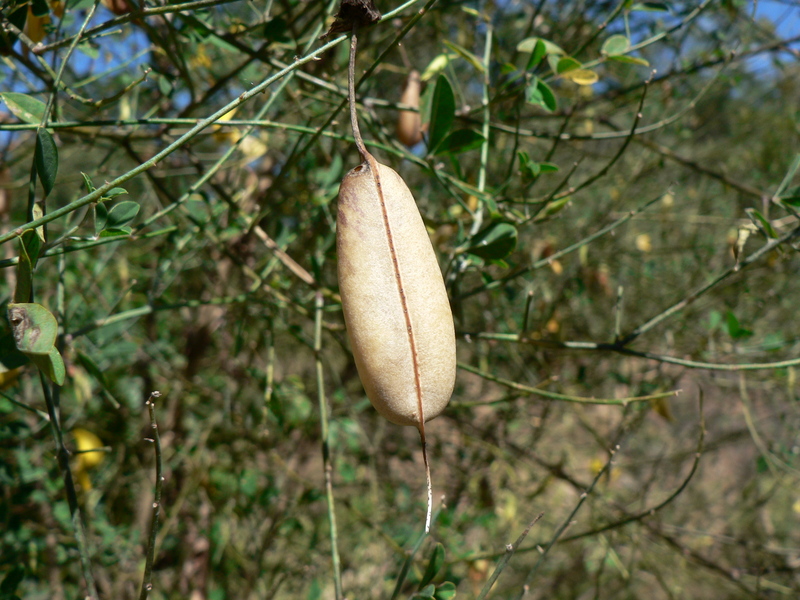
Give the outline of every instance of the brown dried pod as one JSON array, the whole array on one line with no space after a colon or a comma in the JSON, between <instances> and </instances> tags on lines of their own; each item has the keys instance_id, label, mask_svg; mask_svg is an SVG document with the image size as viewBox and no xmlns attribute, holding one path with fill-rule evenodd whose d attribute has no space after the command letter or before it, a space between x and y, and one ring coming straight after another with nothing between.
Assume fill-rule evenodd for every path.
<instances>
[{"instance_id":1,"label":"brown dried pod","mask_svg":"<svg viewBox=\"0 0 800 600\"><path fill-rule=\"evenodd\" d=\"M337 229L338 274L345 321L358 371L368 396L378 412L393 423L414 426L422 431L424 423L439 415L448 403L453 389L456 370L455 341L453 319L442 275L426 229L409 188L394 170L371 157L346 175L340 187Z\"/></svg>"},{"instance_id":2,"label":"brown dried pod","mask_svg":"<svg viewBox=\"0 0 800 600\"><path fill-rule=\"evenodd\" d=\"M416 111L408 110L400 110L399 112L396 133L398 140L403 144L409 147L414 146L422 140L421 116L419 112L420 103L421 81L419 72L413 69L407 78L400 102L402 104L407 105L417 109Z\"/></svg>"},{"instance_id":3,"label":"brown dried pod","mask_svg":"<svg viewBox=\"0 0 800 600\"><path fill-rule=\"evenodd\" d=\"M391 168L378 162L365 148L358 127L355 103L354 65L357 40L352 37L349 78L351 121L355 140L363 162L345 175L339 190L337 230L338 277L345 322L358 372L370 401L382 416L396 424L414 426L420 431L428 489L428 507L425 530L430 530L432 493L424 424L439 415L447 405L453 390L456 371L456 352L454 324L444 282L433 247L413 196L402 178Z\"/></svg>"}]
</instances>

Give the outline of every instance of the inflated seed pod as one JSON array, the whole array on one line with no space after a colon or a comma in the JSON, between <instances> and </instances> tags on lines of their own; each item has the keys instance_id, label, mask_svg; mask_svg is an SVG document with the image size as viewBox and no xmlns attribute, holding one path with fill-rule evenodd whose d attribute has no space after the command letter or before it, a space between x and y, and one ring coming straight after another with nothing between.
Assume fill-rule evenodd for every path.
<instances>
[{"instance_id":1,"label":"inflated seed pod","mask_svg":"<svg viewBox=\"0 0 800 600\"><path fill-rule=\"evenodd\" d=\"M400 110L396 130L396 134L399 141L408 147L413 146L422 140L421 116L418 111ZM400 101L403 104L419 109L420 103L421 79L418 71L412 70L407 79Z\"/></svg>"},{"instance_id":2,"label":"inflated seed pod","mask_svg":"<svg viewBox=\"0 0 800 600\"><path fill-rule=\"evenodd\" d=\"M377 411L394 424L416 426L424 436L424 423L437 416L445 409L453 390L456 370L455 334L452 315L441 272L426 229L409 188L395 171L367 154L367 159L345 176L339 191L337 231L338 275L345 321L358 371L368 396Z\"/></svg>"},{"instance_id":3,"label":"inflated seed pod","mask_svg":"<svg viewBox=\"0 0 800 600\"><path fill-rule=\"evenodd\" d=\"M424 531L430 531L432 509L432 488L424 424L439 415L448 403L454 387L456 360L454 324L444 283L433 248L411 192L400 176L391 168L381 164L368 152L359 131L355 93L355 60L357 41L355 24L352 32L348 75L350 115L354 139L363 162L345 175L339 190L337 230L338 278L345 322L357 368L368 397L378 412L395 424L416 426L420 434L427 484L428 506Z\"/></svg>"}]
</instances>

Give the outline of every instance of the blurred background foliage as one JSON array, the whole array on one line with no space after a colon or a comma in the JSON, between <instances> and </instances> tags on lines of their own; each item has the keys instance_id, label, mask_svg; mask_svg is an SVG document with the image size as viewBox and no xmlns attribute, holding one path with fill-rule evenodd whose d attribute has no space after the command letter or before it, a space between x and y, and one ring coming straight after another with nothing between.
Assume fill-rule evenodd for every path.
<instances>
[{"instance_id":1,"label":"blurred background foliage","mask_svg":"<svg viewBox=\"0 0 800 600\"><path fill-rule=\"evenodd\" d=\"M9 598L139 597L152 521L155 460L146 400L155 390L164 477L150 594L154 598L334 598L336 573L348 598L477 597L499 564L502 571L488 596L540 598L787 598L800 596L800 387L799 267L800 8L796 2L669 2L597 1L413 2L362 34L357 73L372 69L359 88L361 128L373 153L400 172L413 191L438 253L454 308L461 366L451 407L427 428L436 497L444 497L432 533L402 568L423 529L425 481L417 432L382 421L366 399L349 352L336 291L335 220L338 182L358 161L345 111L347 36L319 40L337 9L336 2L198 0L181 5L129 0L1 0L0 208L4 304L11 301L20 276L20 226L67 206L46 225L46 240L32 278L33 297L58 319L67 381L59 388L13 351L10 325L4 322L0 416L0 597ZM407 149L394 134L404 81L412 68L421 72L423 141ZM327 441L337 532L330 536L319 406L329 407ZM34 156L48 131L58 155ZM507 547L541 514L506 565ZM190 129L225 107L233 109L195 133ZM61 434L70 456L59 468L57 442ZM293 62L338 39L315 59ZM262 93L236 99L272 77ZM50 194L37 182L55 176ZM109 181L101 195L80 200Z\"/></svg>"}]
</instances>

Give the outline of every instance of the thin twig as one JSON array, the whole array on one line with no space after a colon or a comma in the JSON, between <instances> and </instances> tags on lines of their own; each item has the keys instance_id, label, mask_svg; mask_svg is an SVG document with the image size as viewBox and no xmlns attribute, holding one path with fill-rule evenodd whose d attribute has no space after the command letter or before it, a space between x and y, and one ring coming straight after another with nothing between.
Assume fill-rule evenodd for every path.
<instances>
[{"instance_id":1,"label":"thin twig","mask_svg":"<svg viewBox=\"0 0 800 600\"><path fill-rule=\"evenodd\" d=\"M92 570L88 543L74 483L69 462L69 452L64 444L58 409L47 378L40 372L40 380L44 394L48 412L51 429L55 440L58 463L64 482L66 495L71 517L72 524L78 547L87 596L91 600L99 599Z\"/></svg>"},{"instance_id":2,"label":"thin twig","mask_svg":"<svg viewBox=\"0 0 800 600\"><path fill-rule=\"evenodd\" d=\"M156 475L152 519L147 547L145 567L139 600L146 600L153 587L152 582L152 570L155 556L159 517L161 510L161 499L163 482L162 451L159 433L155 415L155 400L161 396L161 392L153 391L146 402L149 411L151 432L152 438L145 438L154 444L156 465Z\"/></svg>"},{"instance_id":3,"label":"thin twig","mask_svg":"<svg viewBox=\"0 0 800 600\"><path fill-rule=\"evenodd\" d=\"M322 293L317 291L315 298L315 311L314 344L316 379L318 402L320 411L321 433L321 445L329 526L335 595L336 600L341 600L343 596L340 559L338 547L338 540L332 479L332 466L329 441L328 406L324 386L324 373L321 355L322 345L322 314L324 306L324 299Z\"/></svg>"},{"instance_id":4,"label":"thin twig","mask_svg":"<svg viewBox=\"0 0 800 600\"><path fill-rule=\"evenodd\" d=\"M516 390L550 399L582 404L611 405L625 406L634 402L644 402L677 396L682 390L675 390L643 396L631 397L616 399L572 396L548 391L538 388L529 386L491 374L467 364L459 362L458 368L475 374L483 378Z\"/></svg>"},{"instance_id":5,"label":"thin twig","mask_svg":"<svg viewBox=\"0 0 800 600\"><path fill-rule=\"evenodd\" d=\"M522 533L513 544L507 544L505 553L496 566L495 569L484 585L476 600L484 600L496 581L526 537L533 526L543 517L544 513L542 512L535 517L528 525Z\"/></svg>"}]
</instances>

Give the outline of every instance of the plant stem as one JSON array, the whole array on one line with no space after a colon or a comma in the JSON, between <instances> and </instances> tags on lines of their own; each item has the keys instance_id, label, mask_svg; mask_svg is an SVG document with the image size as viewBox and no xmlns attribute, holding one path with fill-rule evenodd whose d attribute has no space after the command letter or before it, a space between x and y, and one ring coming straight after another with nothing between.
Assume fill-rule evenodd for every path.
<instances>
[{"instance_id":1,"label":"plant stem","mask_svg":"<svg viewBox=\"0 0 800 600\"><path fill-rule=\"evenodd\" d=\"M350 118L353 135L357 149L362 158L362 161L367 162L370 155L366 148L362 138L358 122L356 106L355 87L355 60L357 49L357 25L354 23L351 38L348 74L348 85Z\"/></svg>"},{"instance_id":2,"label":"plant stem","mask_svg":"<svg viewBox=\"0 0 800 600\"><path fill-rule=\"evenodd\" d=\"M321 357L322 339L322 314L324 306L324 298L321 292L317 290L315 304L315 330L314 345L317 389L321 420L321 435L323 466L325 481L327 508L328 512L335 593L336 600L343 599L340 559L338 548L338 541L332 481L332 467L330 457L328 417L328 407L324 387L324 373Z\"/></svg>"},{"instance_id":3,"label":"plant stem","mask_svg":"<svg viewBox=\"0 0 800 600\"><path fill-rule=\"evenodd\" d=\"M161 396L160 392L154 390L146 402L149 411L152 433L152 438L146 439L154 443L156 463L156 477L152 521L146 556L145 568L139 600L146 600L152 588L152 568L154 562L159 519L161 508L161 497L163 480L162 453L157 423L155 417L155 399Z\"/></svg>"}]
</instances>

